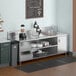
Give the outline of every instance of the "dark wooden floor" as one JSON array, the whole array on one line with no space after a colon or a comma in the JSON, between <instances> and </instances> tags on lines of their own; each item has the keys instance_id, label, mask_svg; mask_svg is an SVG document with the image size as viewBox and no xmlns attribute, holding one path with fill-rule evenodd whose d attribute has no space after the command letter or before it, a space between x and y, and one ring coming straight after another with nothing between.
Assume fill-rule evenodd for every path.
<instances>
[{"instance_id":1,"label":"dark wooden floor","mask_svg":"<svg viewBox=\"0 0 76 76\"><path fill-rule=\"evenodd\" d=\"M60 66L55 67L42 70L36 71L31 73L27 73L16 69L17 68L11 67L0 68L0 76L76 76L76 62L72 62L74 63L67 64ZM33 61L26 62L26 64L29 64L34 62L47 60L50 59L50 56L49 58L41 59ZM51 59L55 58L60 57L60 56L55 57L57 56L53 57L52 56ZM23 66L25 63L22 63ZM64 55L60 55L62 56Z\"/></svg>"}]
</instances>

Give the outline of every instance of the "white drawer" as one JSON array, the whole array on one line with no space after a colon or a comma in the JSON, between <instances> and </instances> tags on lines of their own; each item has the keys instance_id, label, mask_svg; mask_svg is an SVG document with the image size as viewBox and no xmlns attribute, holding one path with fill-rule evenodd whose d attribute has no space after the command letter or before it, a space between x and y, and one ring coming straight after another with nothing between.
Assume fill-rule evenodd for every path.
<instances>
[{"instance_id":1,"label":"white drawer","mask_svg":"<svg viewBox=\"0 0 76 76\"><path fill-rule=\"evenodd\" d=\"M29 60L33 59L33 55L31 54L27 55L20 55L20 61L19 59L20 62Z\"/></svg>"},{"instance_id":2,"label":"white drawer","mask_svg":"<svg viewBox=\"0 0 76 76\"><path fill-rule=\"evenodd\" d=\"M19 50L22 51L31 50L31 46L29 42L20 42L19 46Z\"/></svg>"},{"instance_id":3,"label":"white drawer","mask_svg":"<svg viewBox=\"0 0 76 76\"><path fill-rule=\"evenodd\" d=\"M29 51L32 49L30 48L20 48L19 50L20 52Z\"/></svg>"}]
</instances>

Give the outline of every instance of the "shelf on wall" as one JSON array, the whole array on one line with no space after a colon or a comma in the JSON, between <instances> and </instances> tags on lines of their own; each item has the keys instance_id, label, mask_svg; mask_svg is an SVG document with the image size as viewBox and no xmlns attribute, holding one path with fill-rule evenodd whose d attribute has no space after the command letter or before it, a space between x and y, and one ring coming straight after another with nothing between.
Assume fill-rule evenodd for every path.
<instances>
[{"instance_id":1,"label":"shelf on wall","mask_svg":"<svg viewBox=\"0 0 76 76\"><path fill-rule=\"evenodd\" d=\"M0 18L0 32L1 32L5 31L2 29L2 25L1 25L4 21Z\"/></svg>"},{"instance_id":2,"label":"shelf on wall","mask_svg":"<svg viewBox=\"0 0 76 76\"><path fill-rule=\"evenodd\" d=\"M3 32L5 30L1 29L0 28L0 32Z\"/></svg>"},{"instance_id":3,"label":"shelf on wall","mask_svg":"<svg viewBox=\"0 0 76 76\"><path fill-rule=\"evenodd\" d=\"M0 23L5 21L1 20L0 19Z\"/></svg>"}]
</instances>

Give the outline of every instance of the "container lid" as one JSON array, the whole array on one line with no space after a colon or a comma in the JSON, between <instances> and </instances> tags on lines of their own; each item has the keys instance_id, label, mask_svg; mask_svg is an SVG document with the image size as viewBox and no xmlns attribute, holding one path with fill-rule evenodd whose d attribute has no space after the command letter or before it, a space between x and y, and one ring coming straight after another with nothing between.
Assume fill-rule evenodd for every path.
<instances>
[{"instance_id":1,"label":"container lid","mask_svg":"<svg viewBox=\"0 0 76 76\"><path fill-rule=\"evenodd\" d=\"M21 27L24 27L26 25L22 24Z\"/></svg>"}]
</instances>

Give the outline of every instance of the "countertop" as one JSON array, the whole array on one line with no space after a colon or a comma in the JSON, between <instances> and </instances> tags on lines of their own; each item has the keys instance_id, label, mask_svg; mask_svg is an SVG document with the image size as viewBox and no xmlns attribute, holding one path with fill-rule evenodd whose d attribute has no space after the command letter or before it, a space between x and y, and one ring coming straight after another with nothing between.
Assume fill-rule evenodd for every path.
<instances>
[{"instance_id":1,"label":"countertop","mask_svg":"<svg viewBox=\"0 0 76 76\"><path fill-rule=\"evenodd\" d=\"M4 39L0 39L0 43L11 42L10 40Z\"/></svg>"},{"instance_id":2,"label":"countertop","mask_svg":"<svg viewBox=\"0 0 76 76\"><path fill-rule=\"evenodd\" d=\"M55 37L64 36L68 34L59 33L58 34L52 35L41 35L37 38L33 37L35 38L28 38L28 37L24 40L16 40L21 42L28 41L26 42L30 41L42 39L51 38Z\"/></svg>"}]
</instances>

